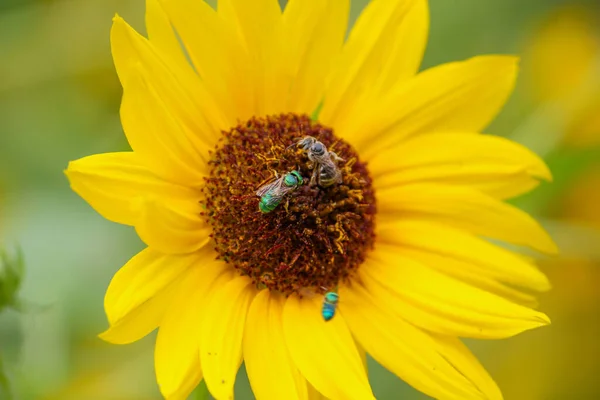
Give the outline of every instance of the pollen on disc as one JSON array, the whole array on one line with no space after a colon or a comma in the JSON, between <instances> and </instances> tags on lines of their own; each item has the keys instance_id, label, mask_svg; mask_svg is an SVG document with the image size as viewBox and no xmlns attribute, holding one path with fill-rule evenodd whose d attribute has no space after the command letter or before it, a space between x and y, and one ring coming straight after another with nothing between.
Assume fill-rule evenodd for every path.
<instances>
[{"instance_id":1,"label":"pollen on disc","mask_svg":"<svg viewBox=\"0 0 600 400\"><path fill-rule=\"evenodd\" d=\"M364 260L367 252L373 247L375 236L375 194L366 164L361 162L355 150L329 128L311 120L307 115L284 114L261 118L253 118L225 132L211 156L210 173L203 191L204 217L212 227L212 238L219 258L230 264L242 275L249 276L258 287L278 291L287 295L294 293L302 295L306 288L332 288L350 277ZM306 149L295 145L308 135L326 146L336 157L335 162L342 178L327 187L309 184L316 165L309 159ZM280 200L259 206L261 198L256 191L279 179L287 178L287 184L278 186L277 194L286 193Z\"/></svg>"}]
</instances>

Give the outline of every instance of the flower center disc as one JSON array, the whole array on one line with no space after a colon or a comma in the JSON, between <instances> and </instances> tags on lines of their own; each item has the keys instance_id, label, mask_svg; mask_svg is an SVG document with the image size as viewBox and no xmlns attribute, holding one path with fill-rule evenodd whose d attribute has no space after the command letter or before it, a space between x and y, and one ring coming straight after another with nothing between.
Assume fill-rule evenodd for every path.
<instances>
[{"instance_id":1,"label":"flower center disc","mask_svg":"<svg viewBox=\"0 0 600 400\"><path fill-rule=\"evenodd\" d=\"M278 291L288 295L295 293L302 295L307 290L333 290L340 281L348 279L365 258L366 252L373 247L375 236L374 230L375 198L372 182L365 164L360 161L354 149L347 143L334 135L332 129L323 126L302 115L285 114L263 118L254 118L224 133L210 161L210 175L204 190L206 211L204 215L213 230L212 236L219 258L230 264L242 274L249 276L258 287ZM315 164L308 157L307 151L296 143L306 136L312 136L342 159L334 162L342 174L342 181L326 187L310 184ZM265 185L274 181L295 170L303 177L303 182L287 192L272 211L264 212L259 209L261 198L255 192Z\"/></svg>"}]
</instances>

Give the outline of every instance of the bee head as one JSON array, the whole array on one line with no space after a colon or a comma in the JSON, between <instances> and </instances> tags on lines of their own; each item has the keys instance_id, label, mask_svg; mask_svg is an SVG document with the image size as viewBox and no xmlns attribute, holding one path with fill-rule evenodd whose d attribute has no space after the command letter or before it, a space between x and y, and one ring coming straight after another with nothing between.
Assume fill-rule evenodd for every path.
<instances>
[{"instance_id":1,"label":"bee head","mask_svg":"<svg viewBox=\"0 0 600 400\"><path fill-rule=\"evenodd\" d=\"M315 155L318 156L322 156L325 154L326 148L322 143L317 141L310 147L310 151Z\"/></svg>"},{"instance_id":2,"label":"bee head","mask_svg":"<svg viewBox=\"0 0 600 400\"><path fill-rule=\"evenodd\" d=\"M339 297L337 293L333 292L327 292L324 297L327 302L335 304L338 301Z\"/></svg>"},{"instance_id":3,"label":"bee head","mask_svg":"<svg viewBox=\"0 0 600 400\"><path fill-rule=\"evenodd\" d=\"M284 179L284 184L289 187L298 186L302 184L303 182L303 178L301 174L297 171L292 171L286 175Z\"/></svg>"},{"instance_id":4,"label":"bee head","mask_svg":"<svg viewBox=\"0 0 600 400\"><path fill-rule=\"evenodd\" d=\"M305 137L296 143L296 145L301 147L305 150L308 150L316 141L316 139L311 136L305 136Z\"/></svg>"}]
</instances>

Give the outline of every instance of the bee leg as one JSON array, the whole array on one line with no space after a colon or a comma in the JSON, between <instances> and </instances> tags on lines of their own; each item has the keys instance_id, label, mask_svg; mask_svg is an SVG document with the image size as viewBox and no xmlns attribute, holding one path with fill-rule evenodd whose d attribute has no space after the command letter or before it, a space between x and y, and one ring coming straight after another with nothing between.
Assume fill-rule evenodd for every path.
<instances>
[{"instance_id":1,"label":"bee leg","mask_svg":"<svg viewBox=\"0 0 600 400\"><path fill-rule=\"evenodd\" d=\"M289 214L289 199L286 199L286 201L284 207L286 211L287 214Z\"/></svg>"},{"instance_id":2,"label":"bee leg","mask_svg":"<svg viewBox=\"0 0 600 400\"><path fill-rule=\"evenodd\" d=\"M309 184L309 186L313 186L317 185L317 178L319 173L319 169L321 168L314 168L313 171Z\"/></svg>"},{"instance_id":3,"label":"bee leg","mask_svg":"<svg viewBox=\"0 0 600 400\"><path fill-rule=\"evenodd\" d=\"M338 161L344 161L344 159L338 156L335 152L331 151L330 150L329 154L333 160Z\"/></svg>"},{"instance_id":4,"label":"bee leg","mask_svg":"<svg viewBox=\"0 0 600 400\"><path fill-rule=\"evenodd\" d=\"M347 162L345 166L346 168L350 168L356 163L357 159L354 157L352 158Z\"/></svg>"}]
</instances>

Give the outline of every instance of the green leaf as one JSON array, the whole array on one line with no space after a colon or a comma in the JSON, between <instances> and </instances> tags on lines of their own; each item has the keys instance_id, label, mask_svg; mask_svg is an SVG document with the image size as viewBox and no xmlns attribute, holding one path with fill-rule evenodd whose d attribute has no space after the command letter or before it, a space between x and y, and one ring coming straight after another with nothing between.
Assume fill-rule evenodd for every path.
<instances>
[{"instance_id":1,"label":"green leaf","mask_svg":"<svg viewBox=\"0 0 600 400\"><path fill-rule=\"evenodd\" d=\"M321 100L321 101L311 115L310 119L313 121L317 121L321 111L323 107L324 100Z\"/></svg>"},{"instance_id":2,"label":"green leaf","mask_svg":"<svg viewBox=\"0 0 600 400\"><path fill-rule=\"evenodd\" d=\"M205 382L206 381L202 380L195 390L194 394L192 397L193 400L208 400L212 399L209 392Z\"/></svg>"},{"instance_id":3,"label":"green leaf","mask_svg":"<svg viewBox=\"0 0 600 400\"><path fill-rule=\"evenodd\" d=\"M17 249L16 255L11 256L4 250L0 250L0 311L7 307L19 308L19 301L17 295L22 283L24 272L24 266L23 255L21 249Z\"/></svg>"},{"instance_id":4,"label":"green leaf","mask_svg":"<svg viewBox=\"0 0 600 400\"><path fill-rule=\"evenodd\" d=\"M0 398L9 400L12 399L8 379L4 373L4 369L2 361L2 357L0 357Z\"/></svg>"},{"instance_id":5,"label":"green leaf","mask_svg":"<svg viewBox=\"0 0 600 400\"><path fill-rule=\"evenodd\" d=\"M542 182L539 187L523 196L509 202L529 212L546 213L554 204L554 202L570 189L580 175L584 173L594 165L599 165L600 157L600 147L591 147L593 148L573 149L558 149L546 157L546 161L553 175L553 182Z\"/></svg>"}]
</instances>

